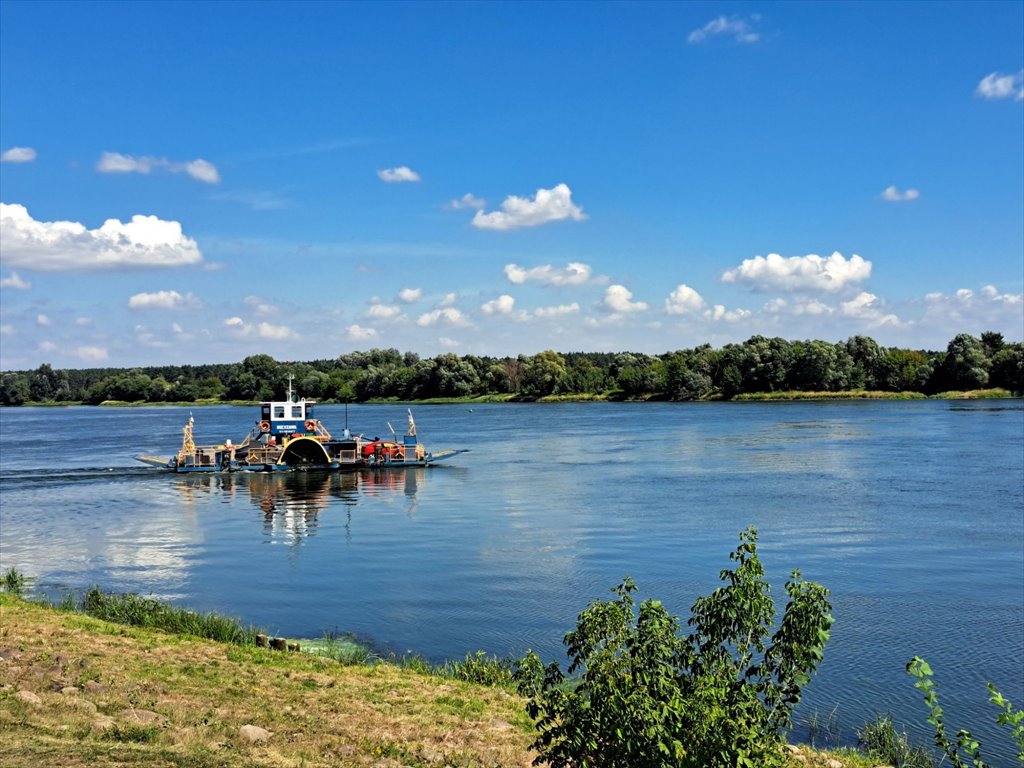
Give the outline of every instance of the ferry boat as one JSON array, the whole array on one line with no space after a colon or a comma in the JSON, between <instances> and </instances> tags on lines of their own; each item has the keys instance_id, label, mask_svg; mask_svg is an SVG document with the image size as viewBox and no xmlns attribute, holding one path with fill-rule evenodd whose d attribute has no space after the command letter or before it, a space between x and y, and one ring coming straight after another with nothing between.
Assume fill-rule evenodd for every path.
<instances>
[{"instance_id":1,"label":"ferry boat","mask_svg":"<svg viewBox=\"0 0 1024 768\"><path fill-rule=\"evenodd\" d=\"M409 408L407 431L400 439L388 423L393 439L368 438L353 434L346 426L339 437L333 436L314 413L316 401L295 397L290 376L287 399L282 401L267 401L260 404L260 418L242 441L236 444L229 439L220 444L198 445L194 437L194 420L191 414L183 429L182 444L176 455L170 459L147 456L135 456L137 461L179 472L337 470L373 468L394 469L429 466L465 452L469 449L428 452L418 440L415 422Z\"/></svg>"}]
</instances>

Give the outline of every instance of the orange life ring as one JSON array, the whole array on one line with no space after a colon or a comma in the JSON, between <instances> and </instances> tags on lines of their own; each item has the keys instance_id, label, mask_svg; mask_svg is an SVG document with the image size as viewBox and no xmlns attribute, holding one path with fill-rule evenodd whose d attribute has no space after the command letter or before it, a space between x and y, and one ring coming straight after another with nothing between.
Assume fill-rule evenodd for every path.
<instances>
[{"instance_id":1,"label":"orange life ring","mask_svg":"<svg viewBox=\"0 0 1024 768\"><path fill-rule=\"evenodd\" d=\"M316 428L316 424L315 420L310 419L305 422L305 426L306 432L315 432Z\"/></svg>"},{"instance_id":2,"label":"orange life ring","mask_svg":"<svg viewBox=\"0 0 1024 768\"><path fill-rule=\"evenodd\" d=\"M265 433L270 431L270 425L268 421L261 421L259 425L261 432Z\"/></svg>"}]
</instances>

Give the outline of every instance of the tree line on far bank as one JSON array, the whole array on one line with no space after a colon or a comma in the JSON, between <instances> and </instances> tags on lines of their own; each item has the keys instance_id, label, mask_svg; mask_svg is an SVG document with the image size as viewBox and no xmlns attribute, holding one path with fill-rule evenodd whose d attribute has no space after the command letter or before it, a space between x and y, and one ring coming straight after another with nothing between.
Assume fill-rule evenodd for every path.
<instances>
[{"instance_id":1,"label":"tree line on far bank","mask_svg":"<svg viewBox=\"0 0 1024 768\"><path fill-rule=\"evenodd\" d=\"M559 353L552 351L503 358L448 354L428 358L391 348L347 353L336 358L306 362L280 362L262 353L231 364L153 366L130 369L55 369L47 363L32 371L16 371L0 374L0 405L15 406L27 403L74 402L97 404L107 401L141 402L258 401L283 398L290 374L299 395L322 401L413 400L497 395L526 400L553 395L666 400L731 399L747 393L868 391L934 393L997 388L1024 393L1024 343L1006 343L1001 333L985 332L978 338L964 332L950 341L945 351L924 351L882 347L869 337L855 335L844 342L800 341L754 336L744 342L713 349L709 344L654 356L640 353Z\"/></svg>"}]
</instances>

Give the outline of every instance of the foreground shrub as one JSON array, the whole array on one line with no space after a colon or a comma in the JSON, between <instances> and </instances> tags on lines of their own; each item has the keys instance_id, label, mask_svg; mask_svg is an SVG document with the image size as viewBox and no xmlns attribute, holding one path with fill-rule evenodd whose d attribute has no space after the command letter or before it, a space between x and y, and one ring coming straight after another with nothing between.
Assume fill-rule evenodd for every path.
<instances>
[{"instance_id":1,"label":"foreground shrub","mask_svg":"<svg viewBox=\"0 0 1024 768\"><path fill-rule=\"evenodd\" d=\"M725 585L695 602L690 620L691 635L681 638L679 621L659 601L648 599L636 607L633 595L637 588L628 577L613 590L616 599L593 602L579 615L576 628L564 638L571 661L567 673L582 672L578 680L568 681L556 662L544 667L538 656L530 651L519 663L516 675L540 734L533 746L552 768L605 767L657 768L683 766L752 768L783 765L781 731L789 726L803 687L821 659L832 621L827 589L801 579L797 570L785 587L789 600L777 630L771 634L776 613L756 550L756 529L741 532L739 547L729 557L738 565L719 574Z\"/></svg>"},{"instance_id":2,"label":"foreground shrub","mask_svg":"<svg viewBox=\"0 0 1024 768\"><path fill-rule=\"evenodd\" d=\"M20 597L23 595L27 582L27 578L12 566L4 573L2 581L2 586L7 593Z\"/></svg>"},{"instance_id":3,"label":"foreground shrub","mask_svg":"<svg viewBox=\"0 0 1024 768\"><path fill-rule=\"evenodd\" d=\"M907 672L918 679L915 685L924 695L924 700L929 711L928 721L933 727L935 744L954 768L963 768L968 765L977 768L987 768L988 764L984 762L981 756L981 745L969 731L962 729L957 732L955 744L946 735L942 709L939 702L935 684L931 679L933 673L928 663L919 657L915 657L907 664ZM1024 712L1014 708L990 682L987 687L989 692L989 700L1001 710L996 723L1009 727L1018 750L1018 761L1024 765Z\"/></svg>"}]
</instances>

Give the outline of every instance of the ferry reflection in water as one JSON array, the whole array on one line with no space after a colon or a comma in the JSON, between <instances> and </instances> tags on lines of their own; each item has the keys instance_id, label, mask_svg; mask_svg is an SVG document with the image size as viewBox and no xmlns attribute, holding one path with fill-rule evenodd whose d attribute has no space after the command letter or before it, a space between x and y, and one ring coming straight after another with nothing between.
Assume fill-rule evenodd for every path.
<instances>
[{"instance_id":1,"label":"ferry reflection in water","mask_svg":"<svg viewBox=\"0 0 1024 768\"><path fill-rule=\"evenodd\" d=\"M179 476L178 488L186 508L193 509L199 497L217 494L232 500L248 494L249 501L262 512L263 532L273 541L296 543L307 537L316 535L320 515L344 509L346 534L351 535L352 509L365 497L373 497L375 502L402 502L407 505L407 514L411 517L416 507L416 494L426 478L426 467L412 467L399 470L361 470L352 472L220 473L198 473Z\"/></svg>"}]
</instances>

